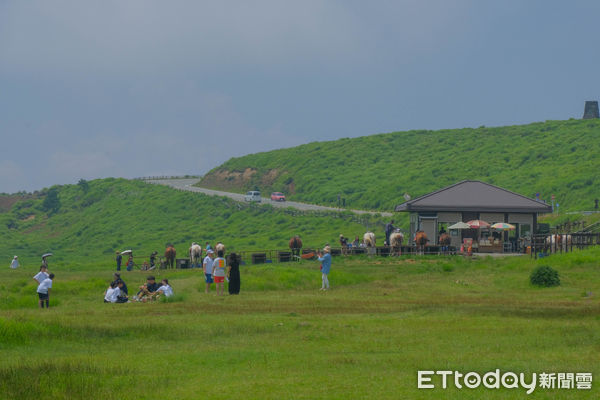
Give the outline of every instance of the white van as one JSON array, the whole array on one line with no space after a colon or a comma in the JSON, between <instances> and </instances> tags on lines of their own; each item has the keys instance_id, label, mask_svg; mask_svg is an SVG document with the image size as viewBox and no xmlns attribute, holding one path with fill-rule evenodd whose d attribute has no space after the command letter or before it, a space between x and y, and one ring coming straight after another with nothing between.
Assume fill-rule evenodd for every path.
<instances>
[{"instance_id":1,"label":"white van","mask_svg":"<svg viewBox=\"0 0 600 400\"><path fill-rule=\"evenodd\" d=\"M245 201L252 202L261 202L261 196L260 191L248 191L244 197Z\"/></svg>"}]
</instances>

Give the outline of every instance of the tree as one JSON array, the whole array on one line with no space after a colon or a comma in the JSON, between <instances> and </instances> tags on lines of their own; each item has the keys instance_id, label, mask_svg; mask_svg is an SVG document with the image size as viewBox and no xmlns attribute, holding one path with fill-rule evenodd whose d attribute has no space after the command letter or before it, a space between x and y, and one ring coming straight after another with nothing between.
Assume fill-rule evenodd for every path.
<instances>
[{"instance_id":1,"label":"tree","mask_svg":"<svg viewBox=\"0 0 600 400\"><path fill-rule=\"evenodd\" d=\"M84 179L80 179L77 185L81 188L84 193L87 193L89 190L89 186L88 181L87 181Z\"/></svg>"},{"instance_id":2,"label":"tree","mask_svg":"<svg viewBox=\"0 0 600 400\"><path fill-rule=\"evenodd\" d=\"M50 213L54 213L58 211L61 205L58 196L58 192L57 188L50 188L47 193L46 197L44 200L42 205L44 210Z\"/></svg>"}]
</instances>

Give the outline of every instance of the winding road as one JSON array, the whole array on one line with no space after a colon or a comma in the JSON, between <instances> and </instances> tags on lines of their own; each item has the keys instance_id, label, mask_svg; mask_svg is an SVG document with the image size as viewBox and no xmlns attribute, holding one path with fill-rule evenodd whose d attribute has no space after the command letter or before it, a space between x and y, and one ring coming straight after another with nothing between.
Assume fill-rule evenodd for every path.
<instances>
[{"instance_id":1,"label":"winding road","mask_svg":"<svg viewBox=\"0 0 600 400\"><path fill-rule=\"evenodd\" d=\"M199 179L157 179L155 180L143 180L147 183L165 185L180 190L184 190L206 194L212 196L224 196L240 202L245 202L243 194L215 190L193 186L193 184L197 183ZM291 201L279 202L271 201L270 198L262 197L261 204L269 204L275 207L285 208L290 207L307 211L349 211L358 214L369 214L374 215L379 214L388 217L394 215L390 212L380 212L339 208L323 206Z\"/></svg>"}]
</instances>

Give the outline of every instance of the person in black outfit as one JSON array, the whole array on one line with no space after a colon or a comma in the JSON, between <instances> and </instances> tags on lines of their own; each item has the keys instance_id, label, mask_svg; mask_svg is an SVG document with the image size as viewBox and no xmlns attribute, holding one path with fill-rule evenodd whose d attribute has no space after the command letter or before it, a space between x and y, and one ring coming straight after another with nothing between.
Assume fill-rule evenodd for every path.
<instances>
[{"instance_id":1,"label":"person in black outfit","mask_svg":"<svg viewBox=\"0 0 600 400\"><path fill-rule=\"evenodd\" d=\"M115 287L119 287L120 291L121 294L117 297L117 302L127 302L128 298L128 290L127 286L123 280L122 281L121 277L119 273L114 273L114 280L115 281L111 282L115 284Z\"/></svg>"},{"instance_id":2,"label":"person in black outfit","mask_svg":"<svg viewBox=\"0 0 600 400\"><path fill-rule=\"evenodd\" d=\"M228 289L230 295L239 294L240 290L241 283L239 265L239 261L238 256L234 253L230 253L227 260L229 284Z\"/></svg>"},{"instance_id":3,"label":"person in black outfit","mask_svg":"<svg viewBox=\"0 0 600 400\"><path fill-rule=\"evenodd\" d=\"M151 254L150 259L150 269L154 268L155 266L156 261L157 251L155 251Z\"/></svg>"},{"instance_id":4,"label":"person in black outfit","mask_svg":"<svg viewBox=\"0 0 600 400\"><path fill-rule=\"evenodd\" d=\"M117 251L116 254L117 271L119 271L121 270L122 256L120 253L120 252Z\"/></svg>"},{"instance_id":5,"label":"person in black outfit","mask_svg":"<svg viewBox=\"0 0 600 400\"><path fill-rule=\"evenodd\" d=\"M386 239L385 241L385 245L389 245L390 241L390 236L392 232L396 229L393 225L394 224L394 220L392 220L387 224L385 226L385 235Z\"/></svg>"},{"instance_id":6,"label":"person in black outfit","mask_svg":"<svg viewBox=\"0 0 600 400\"><path fill-rule=\"evenodd\" d=\"M139 291L137 294L137 300L145 300L142 298L147 297L151 297L158 289L161 285L155 281L155 277L153 276L149 276L148 275L146 284L141 286Z\"/></svg>"}]
</instances>

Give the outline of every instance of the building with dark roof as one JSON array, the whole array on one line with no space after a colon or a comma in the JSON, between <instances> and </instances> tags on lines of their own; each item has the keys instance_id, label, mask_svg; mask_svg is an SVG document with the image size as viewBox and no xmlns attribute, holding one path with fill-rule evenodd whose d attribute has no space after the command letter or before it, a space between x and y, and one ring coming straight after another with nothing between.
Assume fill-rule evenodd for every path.
<instances>
[{"instance_id":1,"label":"building with dark roof","mask_svg":"<svg viewBox=\"0 0 600 400\"><path fill-rule=\"evenodd\" d=\"M457 222L465 222L477 219L483 220L491 224L499 222L505 222L516 226L515 231L505 233L502 242L509 242L518 247L519 239L529 237L536 230L538 214L552 212L551 206L544 203L510 191L484 182L478 181L465 180L450 186L405 202L396 206L394 211L401 212L410 212L410 234L412 239L417 230L424 230L432 244L436 244L440 230L444 229ZM452 245L458 247L464 238L480 238L482 233L471 229L459 231L451 231ZM493 245L492 232L484 232L489 234Z\"/></svg>"}]
</instances>

